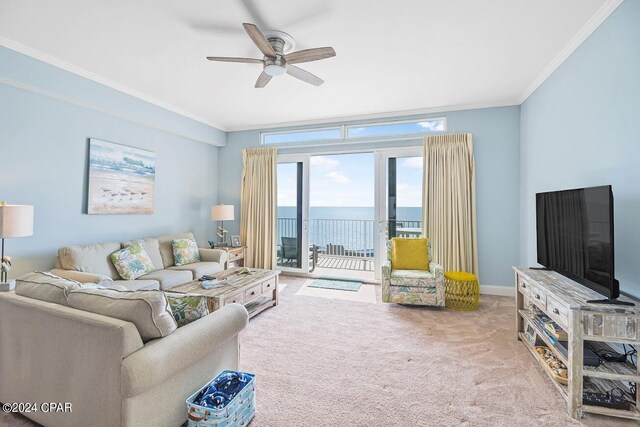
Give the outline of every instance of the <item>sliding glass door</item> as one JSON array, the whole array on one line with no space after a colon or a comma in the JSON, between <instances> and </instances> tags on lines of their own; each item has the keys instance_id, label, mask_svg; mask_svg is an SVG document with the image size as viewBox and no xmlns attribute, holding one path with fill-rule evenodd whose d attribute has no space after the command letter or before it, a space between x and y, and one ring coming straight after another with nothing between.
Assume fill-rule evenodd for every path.
<instances>
[{"instance_id":1,"label":"sliding glass door","mask_svg":"<svg viewBox=\"0 0 640 427\"><path fill-rule=\"evenodd\" d=\"M377 261L379 265L386 260L386 241L394 237L417 237L422 236L423 162L423 147L408 147L388 150L381 150L378 154L378 170L379 168L377 197L378 227L378 251L381 255Z\"/></svg>"},{"instance_id":2,"label":"sliding glass door","mask_svg":"<svg viewBox=\"0 0 640 427\"><path fill-rule=\"evenodd\" d=\"M367 152L352 152L294 155L282 155L278 157L278 176L277 265L281 270L312 274L324 277L346 278L367 280L380 279L381 264L386 260L386 241L393 237L416 237L422 235L422 146L388 150L374 150Z\"/></svg>"},{"instance_id":3,"label":"sliding glass door","mask_svg":"<svg viewBox=\"0 0 640 427\"><path fill-rule=\"evenodd\" d=\"M276 235L277 263L278 268L285 271L296 271L302 273L309 273L309 263L308 252L303 248L308 247L308 193L305 189L308 182L308 157L292 156L279 160L277 167L277 231Z\"/></svg>"}]
</instances>

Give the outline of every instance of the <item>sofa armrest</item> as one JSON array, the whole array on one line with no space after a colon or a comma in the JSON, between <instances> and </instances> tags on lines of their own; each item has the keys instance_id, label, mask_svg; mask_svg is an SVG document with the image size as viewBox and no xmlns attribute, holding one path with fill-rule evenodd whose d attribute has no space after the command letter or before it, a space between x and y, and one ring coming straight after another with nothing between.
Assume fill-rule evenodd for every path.
<instances>
[{"instance_id":1,"label":"sofa armrest","mask_svg":"<svg viewBox=\"0 0 640 427\"><path fill-rule=\"evenodd\" d=\"M429 271L433 274L434 278L443 277L444 275L444 270L443 266L439 264L434 262L430 262L429 267Z\"/></svg>"},{"instance_id":2,"label":"sofa armrest","mask_svg":"<svg viewBox=\"0 0 640 427\"><path fill-rule=\"evenodd\" d=\"M215 349L225 345L229 345L228 341L245 328L248 323L248 313L244 306L237 304L230 304L196 321L179 328L168 336L148 342L143 348L123 360L122 369L122 386L121 393L124 398L135 396L163 382L198 361L211 355Z\"/></svg>"},{"instance_id":3,"label":"sofa armrest","mask_svg":"<svg viewBox=\"0 0 640 427\"><path fill-rule=\"evenodd\" d=\"M67 270L55 268L55 269L50 270L50 273L60 277L79 282L84 283L92 283L99 284L105 286L110 286L113 284L113 280L109 277L105 275L83 272L72 270Z\"/></svg>"},{"instance_id":4,"label":"sofa armrest","mask_svg":"<svg viewBox=\"0 0 640 427\"><path fill-rule=\"evenodd\" d=\"M220 249L215 249L199 248L199 252L201 261L208 262L217 262L223 264L227 262L228 256L227 251Z\"/></svg>"}]
</instances>

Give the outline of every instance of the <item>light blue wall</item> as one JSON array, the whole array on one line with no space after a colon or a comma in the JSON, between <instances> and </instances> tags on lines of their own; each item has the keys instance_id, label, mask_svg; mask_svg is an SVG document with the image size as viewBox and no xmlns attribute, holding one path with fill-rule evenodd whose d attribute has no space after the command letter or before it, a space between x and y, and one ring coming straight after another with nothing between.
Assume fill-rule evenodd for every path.
<instances>
[{"instance_id":1,"label":"light blue wall","mask_svg":"<svg viewBox=\"0 0 640 427\"><path fill-rule=\"evenodd\" d=\"M6 252L15 259L11 278L31 270L52 268L57 248L66 245L105 241L116 241L165 233L192 230L203 244L215 234L209 216L209 206L217 201L218 147L203 143L225 144L227 135L219 130L168 111L86 79L4 48L0 47L0 200L18 204L31 204L35 206L35 228L33 237L6 240ZM96 138L154 151L156 155L155 215L83 215L87 172L88 138Z\"/></svg>"},{"instance_id":2,"label":"light blue wall","mask_svg":"<svg viewBox=\"0 0 640 427\"><path fill-rule=\"evenodd\" d=\"M513 278L511 266L518 263L519 208L519 107L509 107L460 111L443 113L447 118L448 133L469 132L473 133L477 178L477 211L480 271L482 285L494 285L513 286ZM229 132L226 146L219 151L219 198L221 202L235 204L236 212L240 212L239 199L242 168L242 149L260 146L259 131ZM342 145L336 149L366 149L420 144L420 141ZM284 153L307 152L317 152L324 148L280 150ZM238 219L232 223L225 223L234 235L239 232L239 214ZM414 117L402 117L408 120ZM355 124L351 122L343 124Z\"/></svg>"},{"instance_id":3,"label":"light blue wall","mask_svg":"<svg viewBox=\"0 0 640 427\"><path fill-rule=\"evenodd\" d=\"M535 265L536 256L535 237L535 192L609 184L613 185L615 204L615 233L616 275L620 282L621 290L640 296L640 193L640 142L638 125L640 121L640 17L640 1L627 0L535 91L521 107L521 252L520 265Z\"/></svg>"}]
</instances>

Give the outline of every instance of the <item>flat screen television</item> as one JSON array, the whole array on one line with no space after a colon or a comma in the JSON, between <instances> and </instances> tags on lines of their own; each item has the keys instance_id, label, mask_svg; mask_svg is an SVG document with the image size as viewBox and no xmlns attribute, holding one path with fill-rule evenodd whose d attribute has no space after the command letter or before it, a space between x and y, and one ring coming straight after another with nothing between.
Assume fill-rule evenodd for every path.
<instances>
[{"instance_id":1,"label":"flat screen television","mask_svg":"<svg viewBox=\"0 0 640 427\"><path fill-rule=\"evenodd\" d=\"M555 271L607 297L610 303L619 296L619 284L614 275L614 236L613 195L611 185L541 193L536 194L537 256L537 262L547 268Z\"/></svg>"}]
</instances>

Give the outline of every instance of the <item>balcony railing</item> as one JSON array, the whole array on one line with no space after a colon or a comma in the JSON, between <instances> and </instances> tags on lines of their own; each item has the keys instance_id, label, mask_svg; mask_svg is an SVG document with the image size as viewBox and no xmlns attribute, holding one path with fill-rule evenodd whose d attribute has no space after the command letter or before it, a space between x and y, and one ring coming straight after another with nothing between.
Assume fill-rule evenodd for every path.
<instances>
[{"instance_id":1,"label":"balcony railing","mask_svg":"<svg viewBox=\"0 0 640 427\"><path fill-rule=\"evenodd\" d=\"M373 258L376 245L376 233L374 220L332 219L310 219L309 224L309 244L314 245L320 258L337 257L358 258L366 261ZM277 218L277 244L282 246L282 237L297 237L297 218ZM406 220L397 220L396 225L396 234L400 237L413 237L421 234L422 221ZM356 265L372 266L372 262L364 262ZM326 263L320 262L320 264L345 265L338 263Z\"/></svg>"}]
</instances>

